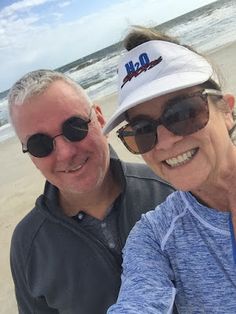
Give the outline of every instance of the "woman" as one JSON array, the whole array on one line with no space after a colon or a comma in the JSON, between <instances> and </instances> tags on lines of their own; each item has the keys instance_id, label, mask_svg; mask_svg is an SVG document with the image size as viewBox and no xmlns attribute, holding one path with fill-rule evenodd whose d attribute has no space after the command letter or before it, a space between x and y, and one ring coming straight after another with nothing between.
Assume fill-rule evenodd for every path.
<instances>
[{"instance_id":1,"label":"woman","mask_svg":"<svg viewBox=\"0 0 236 314\"><path fill-rule=\"evenodd\" d=\"M127 52L122 58L119 67L119 107L106 126L104 132L108 132L125 119L129 123L118 130L118 135L125 145L132 153L141 154L145 162L161 177L172 184L178 191L169 196L166 201L155 209L142 216L132 231L125 246L124 253L122 284L117 303L110 308L108 314L123 313L172 313L175 305L179 313L220 313L229 314L236 313L236 274L235 239L234 235L236 210L236 149L230 137L234 124L233 117L234 97L221 91L216 75L209 62L191 49L170 38L142 28L138 28L129 34L125 41Z\"/></svg>"}]
</instances>

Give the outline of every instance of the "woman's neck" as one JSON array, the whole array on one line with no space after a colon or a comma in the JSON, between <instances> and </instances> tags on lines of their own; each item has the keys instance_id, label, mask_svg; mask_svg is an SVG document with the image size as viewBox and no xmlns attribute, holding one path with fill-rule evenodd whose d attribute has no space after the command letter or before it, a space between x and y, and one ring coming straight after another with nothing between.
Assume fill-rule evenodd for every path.
<instances>
[{"instance_id":1,"label":"woman's neck","mask_svg":"<svg viewBox=\"0 0 236 314\"><path fill-rule=\"evenodd\" d=\"M236 211L236 175L232 174L231 173L230 177L221 179L216 181L215 184L200 186L202 187L190 192L203 204L209 207L217 209L221 211Z\"/></svg>"}]
</instances>

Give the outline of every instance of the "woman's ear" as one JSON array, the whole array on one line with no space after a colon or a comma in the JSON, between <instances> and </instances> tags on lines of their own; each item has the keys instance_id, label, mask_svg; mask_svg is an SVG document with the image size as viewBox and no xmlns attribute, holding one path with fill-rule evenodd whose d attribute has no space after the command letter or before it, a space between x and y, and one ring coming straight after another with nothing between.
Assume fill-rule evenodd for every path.
<instances>
[{"instance_id":1,"label":"woman's ear","mask_svg":"<svg viewBox=\"0 0 236 314\"><path fill-rule=\"evenodd\" d=\"M235 99L233 95L231 94L225 94L223 97L223 98L227 104L231 112L233 112L235 103Z\"/></svg>"},{"instance_id":2,"label":"woman's ear","mask_svg":"<svg viewBox=\"0 0 236 314\"><path fill-rule=\"evenodd\" d=\"M233 127L234 123L233 114L235 102L235 99L233 95L231 94L225 94L223 97L224 100L228 107L229 111L229 112L225 114L225 118L227 129L229 130Z\"/></svg>"}]
</instances>

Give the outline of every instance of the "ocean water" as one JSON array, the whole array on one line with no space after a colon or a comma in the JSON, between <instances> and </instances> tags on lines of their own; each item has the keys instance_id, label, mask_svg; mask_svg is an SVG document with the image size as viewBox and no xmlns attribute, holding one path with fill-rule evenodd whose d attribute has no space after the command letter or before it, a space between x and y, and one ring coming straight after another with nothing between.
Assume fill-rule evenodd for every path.
<instances>
[{"instance_id":1,"label":"ocean water","mask_svg":"<svg viewBox=\"0 0 236 314\"><path fill-rule=\"evenodd\" d=\"M236 41L236 0L219 0L215 2L191 12L158 26L157 29L164 31L171 35L177 36L182 42L192 46L198 51L204 53L208 53L216 50L232 42ZM110 94L116 91L117 65L121 52L122 54L121 45L118 43L114 45L75 61L58 69L71 77L84 87L92 99L96 99ZM4 97L0 99L0 142L14 135L14 132L9 124L7 109L7 101Z\"/></svg>"}]
</instances>

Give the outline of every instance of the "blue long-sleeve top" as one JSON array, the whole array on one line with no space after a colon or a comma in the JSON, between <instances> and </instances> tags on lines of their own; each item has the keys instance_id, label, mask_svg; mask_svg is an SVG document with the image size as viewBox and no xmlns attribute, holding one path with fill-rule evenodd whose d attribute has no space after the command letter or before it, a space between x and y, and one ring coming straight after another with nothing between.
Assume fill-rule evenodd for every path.
<instances>
[{"instance_id":1,"label":"blue long-sleeve top","mask_svg":"<svg viewBox=\"0 0 236 314\"><path fill-rule=\"evenodd\" d=\"M199 314L203 313L210 314L231 314L236 313L236 266L234 262L229 225L230 212L223 212L201 205L190 193L182 192L176 192L168 197L166 201L155 209L142 216L141 220L137 223L131 232L124 249L124 256L122 282L120 293L116 304L109 309L108 314L158 314L172 313L174 302L180 314Z\"/></svg>"}]
</instances>

